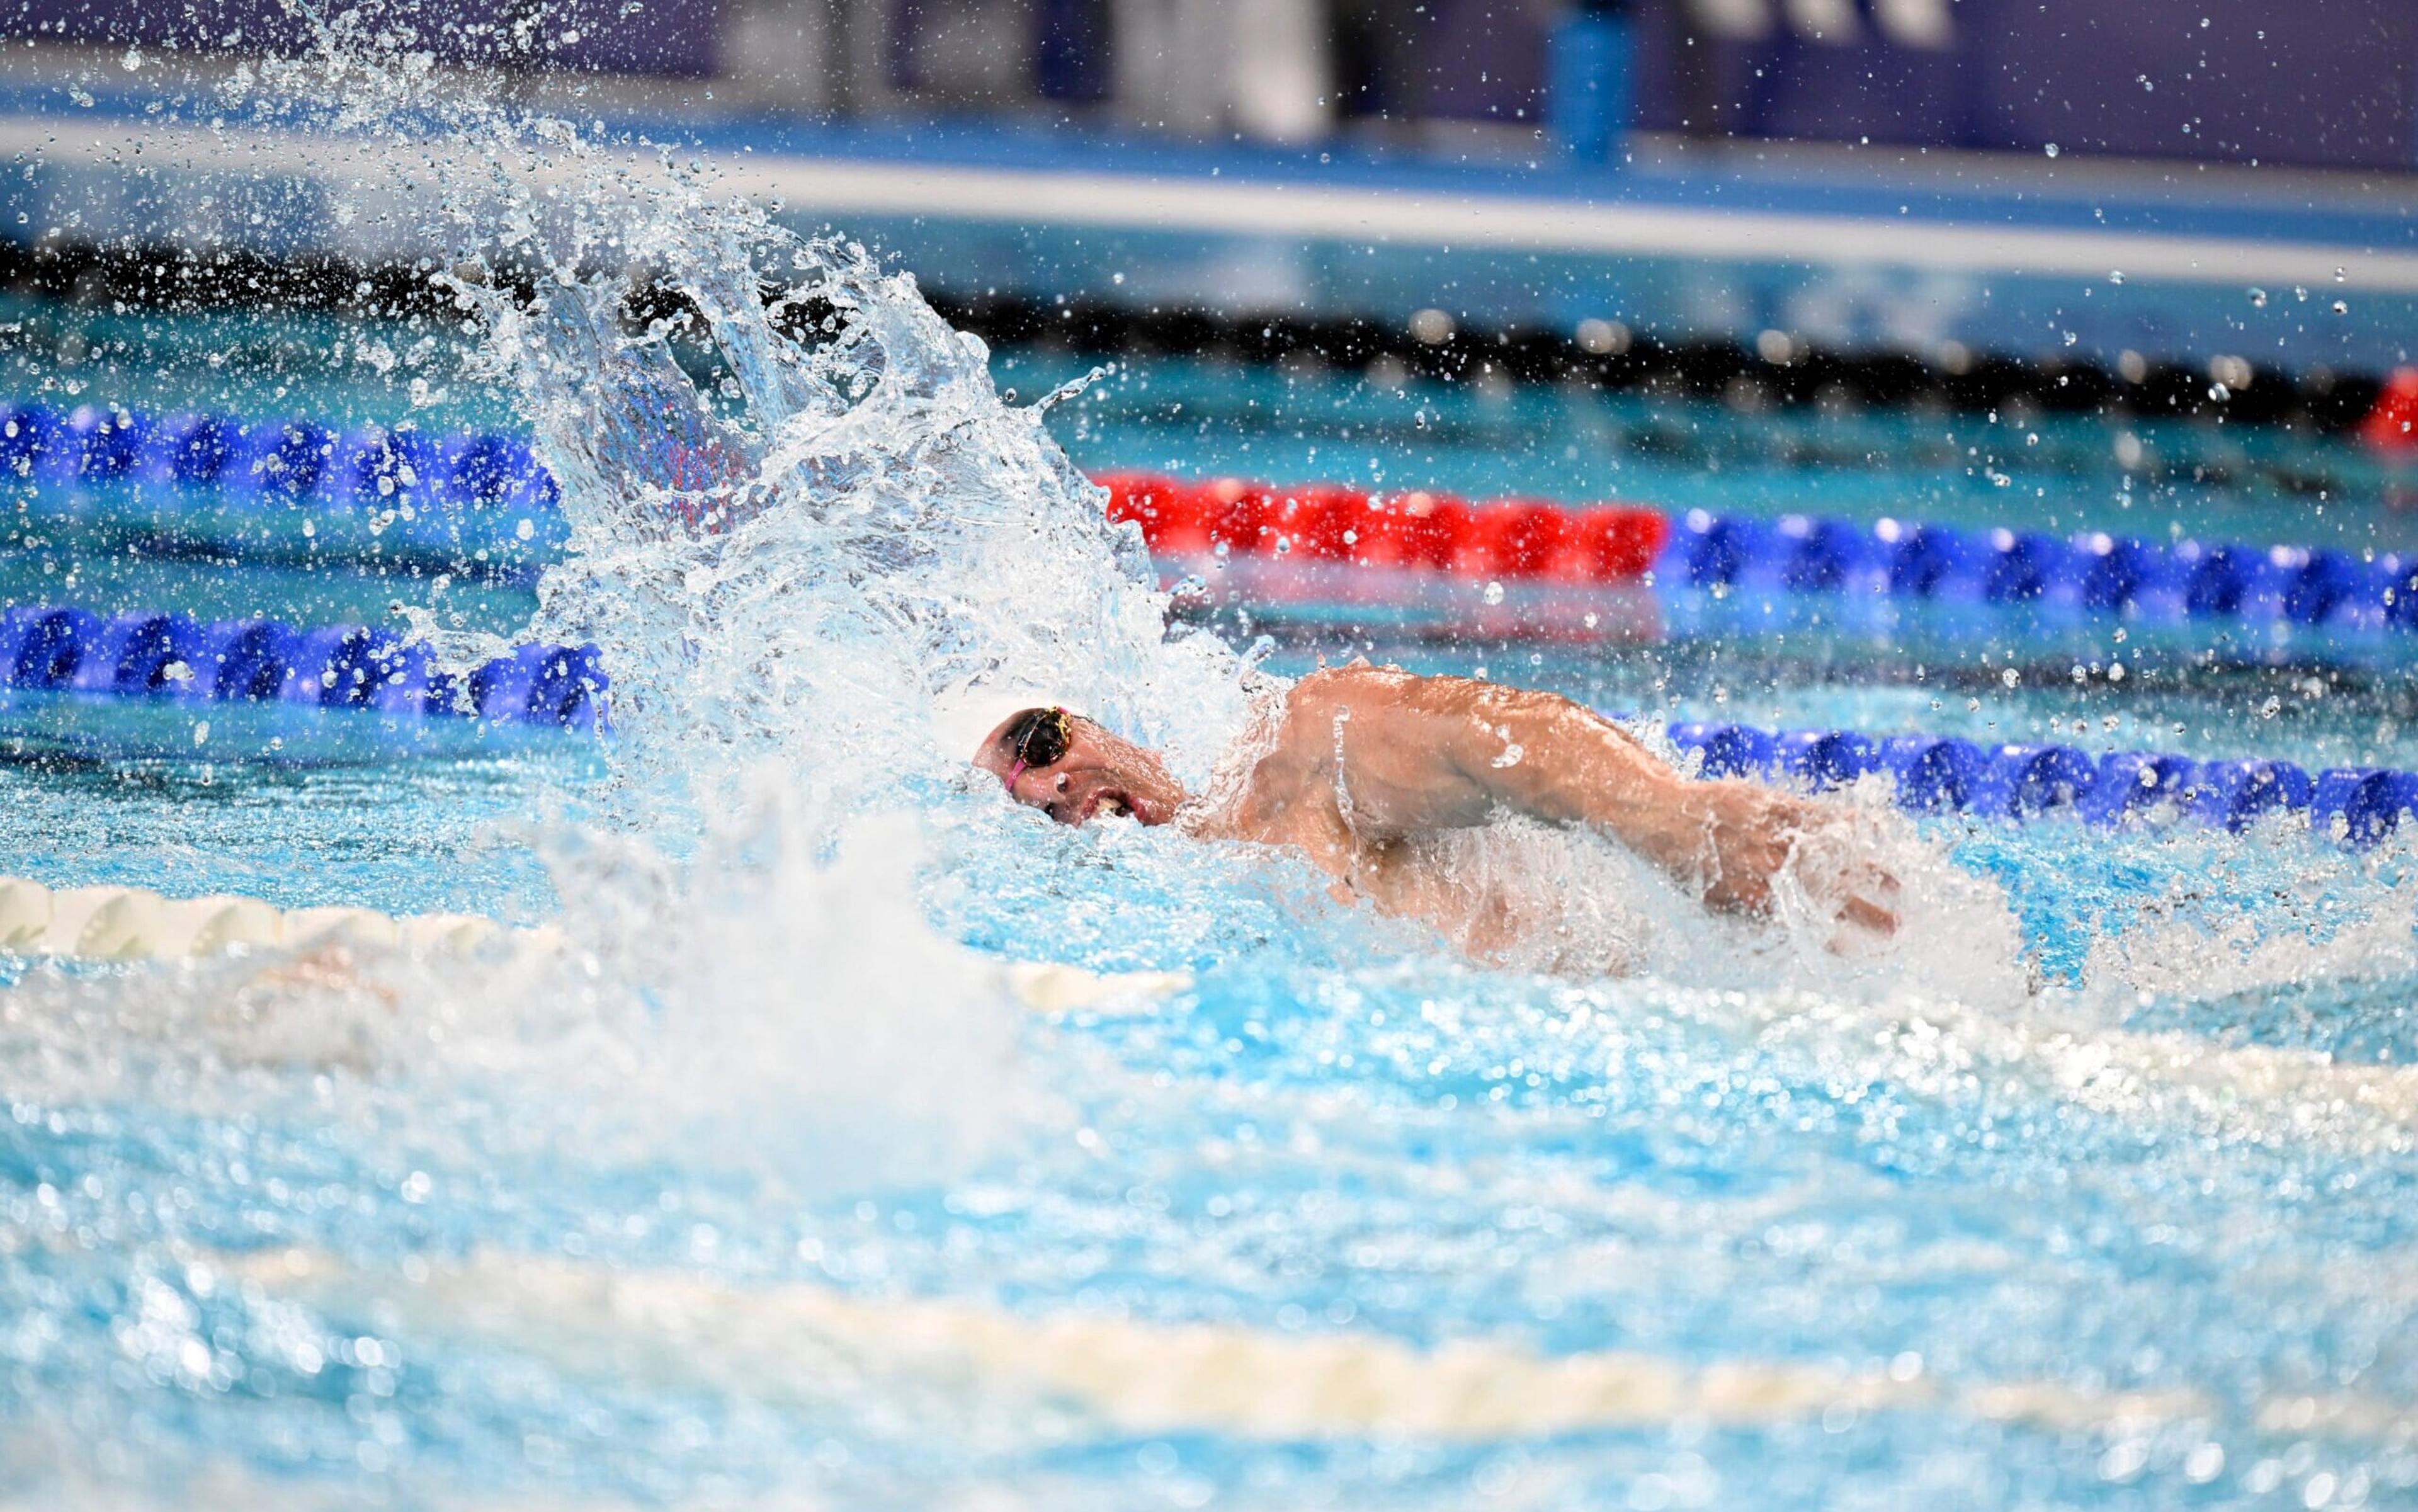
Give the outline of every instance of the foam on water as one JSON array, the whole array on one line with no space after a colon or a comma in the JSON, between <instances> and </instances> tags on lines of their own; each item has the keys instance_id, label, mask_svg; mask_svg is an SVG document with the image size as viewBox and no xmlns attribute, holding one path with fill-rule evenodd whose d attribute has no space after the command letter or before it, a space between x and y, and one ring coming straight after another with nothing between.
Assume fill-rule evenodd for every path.
<instances>
[{"instance_id":1,"label":"foam on water","mask_svg":"<svg viewBox=\"0 0 2418 1512\"><path fill-rule=\"evenodd\" d=\"M40 968L17 981L0 1007L0 1048L12 1095L50 1102L137 1100L214 1118L327 1097L331 1075L354 1086L347 1104L390 1124L393 1138L455 1146L465 1118L512 1128L511 1142L549 1157L627 1164L669 1160L767 1179L792 1192L931 1181L965 1170L1018 1122L1048 1112L1021 1078L1014 1034L1020 1018L999 965L932 931L917 900L920 837L894 818L839 824L834 845L790 794L767 783L742 822L715 826L694 857L675 863L635 838L560 835L552 859L568 909L569 945L507 944L472 958L353 947L132 969Z\"/></svg>"},{"instance_id":2,"label":"foam on water","mask_svg":"<svg viewBox=\"0 0 2418 1512\"><path fill-rule=\"evenodd\" d=\"M1212 635L1171 633L1138 533L1104 521L1097 493L1048 436L1040 405L1018 410L997 396L983 344L941 323L904 273L884 273L863 249L834 238L800 239L751 206L680 185L634 208L618 237L623 266L588 273L561 261L532 302L488 284L468 289L484 320L492 368L514 385L558 480L572 529L568 563L548 572L537 633L599 640L613 669L621 756L637 781L710 791L735 769L769 757L849 811L897 802L901 783L961 771L967 753L939 748L930 723L936 699L973 682L1043 687L1158 746L1197 778L1237 724L1244 705L1235 658ZM677 290L697 312L629 336L620 323L637 274ZM724 374L714 392L702 393L673 359L676 335L710 346Z\"/></svg>"},{"instance_id":3,"label":"foam on water","mask_svg":"<svg viewBox=\"0 0 2418 1512\"><path fill-rule=\"evenodd\" d=\"M444 280L482 333L478 374L513 393L561 490L571 536L564 562L546 572L533 637L598 643L613 674L619 816L673 851L748 771L771 763L832 817L973 805L986 823L1030 831L990 794L956 795L964 733L939 733L933 712L970 684L1038 688L1161 750L1196 788L1244 727L1253 695L1281 691L1211 634L1174 629L1136 529L1106 522L1099 496L1047 433L1045 404L1017 408L998 394L982 343L940 322L903 274L839 237L801 237L692 164L637 156L569 122L455 100L460 134L408 138L413 171L430 185L419 229L447 252ZM1914 883L1915 923L1896 944L1842 962L1827 921L1802 887L1783 885L1775 927L1715 922L1608 844L1505 825L1442 842L1439 858L1473 895L1495 892L1528 926L1503 961L1576 972L1642 970L1812 985L1912 981L2000 1003L2019 993L2014 935L1989 889L1951 870L1875 802L1856 829ZM369 78L335 36L328 58L286 67L281 106L323 98L329 130L373 140L410 115L431 85L408 70ZM496 651L495 640L447 633L434 604L415 622L460 665ZM1813 839L1798 874L1836 869ZM634 331L625 313L638 305L672 311Z\"/></svg>"}]
</instances>

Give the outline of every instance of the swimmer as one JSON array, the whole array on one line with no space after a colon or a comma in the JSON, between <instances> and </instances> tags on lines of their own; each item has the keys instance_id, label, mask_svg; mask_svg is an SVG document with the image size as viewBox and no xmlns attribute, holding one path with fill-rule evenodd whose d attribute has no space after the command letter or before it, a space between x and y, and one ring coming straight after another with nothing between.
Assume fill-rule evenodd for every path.
<instances>
[{"instance_id":1,"label":"swimmer","mask_svg":"<svg viewBox=\"0 0 2418 1512\"><path fill-rule=\"evenodd\" d=\"M1023 708L990 728L972 757L1018 801L1068 826L1119 813L1147 826L1172 824L1197 838L1245 841L1296 850L1334 879L1338 895L1365 898L1385 912L1426 918L1484 948L1431 843L1435 838L1516 814L1555 827L1584 827L1630 848L1711 909L1756 916L1772 911L1775 883L1788 868L1842 930L1885 938L1897 928L1899 883L1849 833L1850 810L1748 781L1690 780L1590 709L1555 695L1359 664L1310 673L1263 712L1262 726L1229 751L1204 796L1188 793L1156 754L1058 707Z\"/></svg>"}]
</instances>

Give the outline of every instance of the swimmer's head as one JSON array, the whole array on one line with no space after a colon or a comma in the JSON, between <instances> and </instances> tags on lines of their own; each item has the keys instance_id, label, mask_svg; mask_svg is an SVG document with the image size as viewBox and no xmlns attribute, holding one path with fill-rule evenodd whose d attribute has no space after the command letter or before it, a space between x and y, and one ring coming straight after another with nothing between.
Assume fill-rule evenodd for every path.
<instances>
[{"instance_id":1,"label":"swimmer's head","mask_svg":"<svg viewBox=\"0 0 2418 1512\"><path fill-rule=\"evenodd\" d=\"M1155 754L1117 736L1094 722L1053 705L1019 709L987 734L973 755L975 765L1000 778L1015 801L1042 810L1060 824L1079 825L1099 814L1125 815L1147 826L1166 823L1186 797Z\"/></svg>"}]
</instances>

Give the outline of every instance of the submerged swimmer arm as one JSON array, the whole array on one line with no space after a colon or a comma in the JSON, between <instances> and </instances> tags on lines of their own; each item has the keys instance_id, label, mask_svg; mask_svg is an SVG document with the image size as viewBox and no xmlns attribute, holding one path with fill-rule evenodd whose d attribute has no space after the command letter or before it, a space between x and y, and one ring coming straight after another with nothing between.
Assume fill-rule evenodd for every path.
<instances>
[{"instance_id":1,"label":"submerged swimmer arm","mask_svg":"<svg viewBox=\"0 0 2418 1512\"><path fill-rule=\"evenodd\" d=\"M1585 825L1629 848L1713 907L1753 913L1769 909L1772 884L1804 837L1833 823L1830 808L1755 783L1687 779L1620 728L1567 697L1453 678L1420 678L1371 667L1316 673L1294 689L1295 723L1336 729L1335 759L1356 825L1399 832L1477 824L1501 809L1558 825ZM1883 933L1894 927L1894 879L1865 861L1834 879L1839 917Z\"/></svg>"}]
</instances>

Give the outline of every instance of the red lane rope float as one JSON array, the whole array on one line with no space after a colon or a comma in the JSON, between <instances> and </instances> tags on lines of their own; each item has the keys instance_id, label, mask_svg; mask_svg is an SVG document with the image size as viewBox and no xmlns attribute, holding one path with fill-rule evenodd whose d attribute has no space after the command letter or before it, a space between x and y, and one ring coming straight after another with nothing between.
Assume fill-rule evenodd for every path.
<instances>
[{"instance_id":1,"label":"red lane rope float","mask_svg":"<svg viewBox=\"0 0 2418 1512\"><path fill-rule=\"evenodd\" d=\"M2418 367L2404 366L2394 371L2359 431L2364 440L2378 450L2399 452L2418 451Z\"/></svg>"},{"instance_id":2,"label":"red lane rope float","mask_svg":"<svg viewBox=\"0 0 2418 1512\"><path fill-rule=\"evenodd\" d=\"M1650 569L1670 536L1670 521L1655 511L1630 507L1572 508L1526 498L1475 502L1424 489L1383 494L1333 483L1279 487L1232 477L1187 481L1150 474L1114 473L1094 478L1109 493L1108 516L1139 524L1154 555L1180 557L1225 554L1442 572L1461 576L1594 583L1632 581Z\"/></svg>"}]
</instances>

